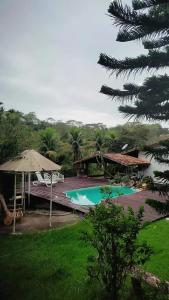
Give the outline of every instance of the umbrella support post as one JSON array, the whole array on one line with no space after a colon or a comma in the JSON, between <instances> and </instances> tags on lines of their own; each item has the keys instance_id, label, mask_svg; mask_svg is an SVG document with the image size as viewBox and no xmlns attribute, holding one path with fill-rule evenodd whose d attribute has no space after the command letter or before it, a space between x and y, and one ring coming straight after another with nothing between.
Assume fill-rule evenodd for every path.
<instances>
[{"instance_id":1,"label":"umbrella support post","mask_svg":"<svg viewBox=\"0 0 169 300\"><path fill-rule=\"evenodd\" d=\"M25 213L25 191L24 178L24 172L22 172L22 205L24 213Z\"/></svg>"},{"instance_id":2,"label":"umbrella support post","mask_svg":"<svg viewBox=\"0 0 169 300\"><path fill-rule=\"evenodd\" d=\"M49 226L52 227L52 203L53 195L52 182L52 174L54 173L51 173L51 189L50 202L50 213L49 222Z\"/></svg>"},{"instance_id":3,"label":"umbrella support post","mask_svg":"<svg viewBox=\"0 0 169 300\"><path fill-rule=\"evenodd\" d=\"M16 174L15 172L14 179L14 202L13 217L13 229L12 233L15 234L16 234Z\"/></svg>"},{"instance_id":4,"label":"umbrella support post","mask_svg":"<svg viewBox=\"0 0 169 300\"><path fill-rule=\"evenodd\" d=\"M31 178L31 174L29 171L28 176L28 206L30 206L30 193L31 187L30 186Z\"/></svg>"}]
</instances>

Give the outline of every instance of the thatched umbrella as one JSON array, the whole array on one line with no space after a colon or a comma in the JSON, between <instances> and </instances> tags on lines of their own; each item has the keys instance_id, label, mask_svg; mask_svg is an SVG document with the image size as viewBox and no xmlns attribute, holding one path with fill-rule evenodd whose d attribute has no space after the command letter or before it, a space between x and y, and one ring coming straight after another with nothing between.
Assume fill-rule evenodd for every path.
<instances>
[{"instance_id":1,"label":"thatched umbrella","mask_svg":"<svg viewBox=\"0 0 169 300\"><path fill-rule=\"evenodd\" d=\"M25 150L18 156L0 165L0 171L9 172L9 173L13 173L15 174L14 181L14 216L13 229L13 233L15 233L16 217L16 174L21 172L22 176L22 198L23 200L24 179L24 174L28 172L28 198L30 195L30 179L31 173L37 172L51 172L51 190L50 211L50 225L51 227L52 207L52 173L53 171L57 171L61 169L61 166L60 166L43 156L41 154L34 150Z\"/></svg>"}]
</instances>

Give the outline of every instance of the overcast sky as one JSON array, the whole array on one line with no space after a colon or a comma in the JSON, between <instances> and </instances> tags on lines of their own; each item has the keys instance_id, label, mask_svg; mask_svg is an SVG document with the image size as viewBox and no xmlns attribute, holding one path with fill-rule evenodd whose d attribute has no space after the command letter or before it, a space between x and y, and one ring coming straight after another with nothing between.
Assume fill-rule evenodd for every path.
<instances>
[{"instance_id":1,"label":"overcast sky","mask_svg":"<svg viewBox=\"0 0 169 300\"><path fill-rule=\"evenodd\" d=\"M0 37L1 41L0 46L0 99L4 104L5 108L14 108L25 113L31 112L35 112L39 118L44 119L51 117L57 120L68 120L73 119L87 123L101 122L108 125L122 124L127 121L118 111L118 105L113 103L105 95L98 93L102 84L106 84L114 88L120 88L127 79L121 78L117 80L114 76L110 76L97 62L101 52L120 58L127 56L134 56L144 52L142 46L137 42L121 43L115 42L116 36L116 30L112 25L112 20L106 15L110 0L52 0L48 1L44 0L0 0ZM142 81L141 76L137 75L134 82L141 83ZM132 77L127 80L132 82ZM130 4L131 0L125 0Z\"/></svg>"}]
</instances>

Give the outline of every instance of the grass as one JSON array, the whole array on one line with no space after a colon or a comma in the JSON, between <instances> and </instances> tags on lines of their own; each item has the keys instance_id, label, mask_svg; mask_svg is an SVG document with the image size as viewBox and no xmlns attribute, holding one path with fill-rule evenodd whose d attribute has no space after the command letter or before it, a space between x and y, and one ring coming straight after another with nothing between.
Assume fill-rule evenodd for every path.
<instances>
[{"instance_id":1,"label":"grass","mask_svg":"<svg viewBox=\"0 0 169 300\"><path fill-rule=\"evenodd\" d=\"M88 284L86 270L87 260L87 256L92 254L93 250L88 247L80 238L81 232L88 225L83 221L75 225L58 230L52 230L35 234L16 236L0 236L0 300L25 299L23 300L37 299L46 300L50 299L61 300L80 300L101 299L101 289L97 283L93 284ZM169 245L169 222L163 220L152 224L142 231L140 235L140 240L146 240L154 248L154 254L151 259L146 265L146 269L158 275L163 279L169 279L169 257L168 253Z\"/></svg>"},{"instance_id":2,"label":"grass","mask_svg":"<svg viewBox=\"0 0 169 300\"><path fill-rule=\"evenodd\" d=\"M92 286L89 292L86 283L86 259L88 255L92 254L92 250L84 244L84 242L80 240L80 232L84 227L84 222L59 230L51 230L47 232L43 232L38 234L34 234L19 236L0 237L0 242L0 270L4 270L0 274L0 290L2 294L1 299L64 299L90 299L92 296L95 300L95 291ZM73 294L75 298L71 298Z\"/></svg>"},{"instance_id":3,"label":"grass","mask_svg":"<svg viewBox=\"0 0 169 300\"><path fill-rule=\"evenodd\" d=\"M145 241L147 241L151 246L154 252L150 259L146 264L144 268L148 271L153 273L163 280L168 280L169 282L169 222L165 219L162 220L154 222L142 230L140 234L140 240Z\"/></svg>"}]
</instances>

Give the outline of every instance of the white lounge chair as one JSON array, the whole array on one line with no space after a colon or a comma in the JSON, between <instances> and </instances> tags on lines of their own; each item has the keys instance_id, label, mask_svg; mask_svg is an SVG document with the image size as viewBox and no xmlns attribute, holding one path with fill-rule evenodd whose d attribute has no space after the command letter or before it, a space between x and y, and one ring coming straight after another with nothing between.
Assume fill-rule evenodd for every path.
<instances>
[{"instance_id":1,"label":"white lounge chair","mask_svg":"<svg viewBox=\"0 0 169 300\"><path fill-rule=\"evenodd\" d=\"M52 179L53 177L53 179L58 181L59 182L64 182L64 175L58 172L54 172L53 175Z\"/></svg>"},{"instance_id":2,"label":"white lounge chair","mask_svg":"<svg viewBox=\"0 0 169 300\"><path fill-rule=\"evenodd\" d=\"M40 172L35 172L35 173L37 177L38 181L33 181L33 185L44 184L45 184L44 178L42 176Z\"/></svg>"},{"instance_id":3,"label":"white lounge chair","mask_svg":"<svg viewBox=\"0 0 169 300\"><path fill-rule=\"evenodd\" d=\"M42 176L40 172L35 172L36 175L38 180L33 182L33 185L38 186L36 185L43 184L44 184L48 187L52 186L51 185L51 178L49 174L47 173L44 174L44 179ZM57 183L58 182L57 180L53 178L53 175L52 178L52 185Z\"/></svg>"},{"instance_id":4,"label":"white lounge chair","mask_svg":"<svg viewBox=\"0 0 169 300\"><path fill-rule=\"evenodd\" d=\"M51 185L51 174L47 173L44 173L44 177L45 183L46 181L48 185ZM52 176L52 185L58 183L57 177L56 179L53 173Z\"/></svg>"}]
</instances>

